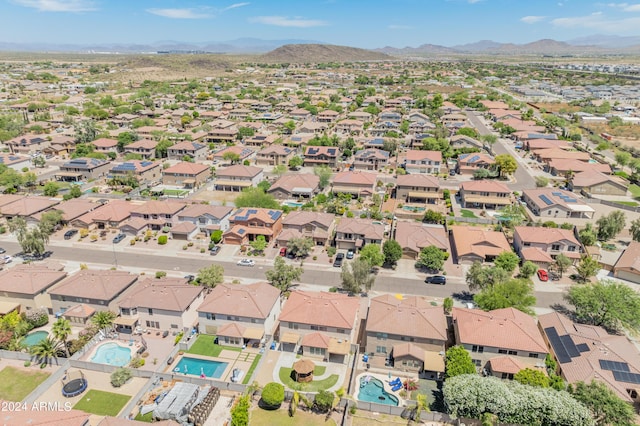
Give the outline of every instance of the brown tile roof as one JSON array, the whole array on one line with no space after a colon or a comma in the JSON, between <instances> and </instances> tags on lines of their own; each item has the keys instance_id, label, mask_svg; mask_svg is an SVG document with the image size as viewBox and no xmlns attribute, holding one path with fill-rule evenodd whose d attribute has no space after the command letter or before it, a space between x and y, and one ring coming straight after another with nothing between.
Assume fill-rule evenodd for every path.
<instances>
[{"instance_id":1,"label":"brown tile roof","mask_svg":"<svg viewBox=\"0 0 640 426\"><path fill-rule=\"evenodd\" d=\"M120 222L129 217L131 212L136 206L133 204L124 200L113 200L78 218L81 221L85 223L91 223L95 221L107 221Z\"/></svg>"},{"instance_id":2,"label":"brown tile roof","mask_svg":"<svg viewBox=\"0 0 640 426\"><path fill-rule=\"evenodd\" d=\"M396 232L395 239L403 249L409 249L415 252L419 252L423 248L433 245L442 250L449 252L450 250L449 240L443 225L433 225L423 224L419 222L411 221L404 221L398 220L396 227Z\"/></svg>"},{"instance_id":3,"label":"brown tile roof","mask_svg":"<svg viewBox=\"0 0 640 426\"><path fill-rule=\"evenodd\" d=\"M457 325L459 343L469 345L475 345L507 349L526 352L547 353L547 346L537 326L536 319L514 308L499 309L487 312L477 309L453 308L452 315Z\"/></svg>"},{"instance_id":4,"label":"brown tile roof","mask_svg":"<svg viewBox=\"0 0 640 426\"><path fill-rule=\"evenodd\" d=\"M544 160L545 159L572 159L584 161L588 161L591 157L589 153L578 151L569 151L559 148L552 148L548 149L537 150L534 154Z\"/></svg>"},{"instance_id":5,"label":"brown tile roof","mask_svg":"<svg viewBox=\"0 0 640 426\"><path fill-rule=\"evenodd\" d=\"M466 181L461 184L460 188L465 191L481 192L498 193L506 193L511 194L511 190L503 183L492 180L476 180L472 181Z\"/></svg>"},{"instance_id":6,"label":"brown tile roof","mask_svg":"<svg viewBox=\"0 0 640 426\"><path fill-rule=\"evenodd\" d=\"M341 172L336 175L333 180L333 185L347 185L351 184L362 185L367 185L374 186L377 180L377 175L374 173L370 173L358 171L347 171L345 172Z\"/></svg>"},{"instance_id":7,"label":"brown tile roof","mask_svg":"<svg viewBox=\"0 0 640 426\"><path fill-rule=\"evenodd\" d=\"M494 357L489 360L490 368L492 372L515 374L528 367L525 366L514 357L506 355L504 356L500 356Z\"/></svg>"},{"instance_id":8,"label":"brown tile roof","mask_svg":"<svg viewBox=\"0 0 640 426\"><path fill-rule=\"evenodd\" d=\"M111 270L82 270L67 278L49 290L50 294L54 295L85 298L108 301L112 300L130 286L137 280L138 276L125 271Z\"/></svg>"},{"instance_id":9,"label":"brown tile roof","mask_svg":"<svg viewBox=\"0 0 640 426\"><path fill-rule=\"evenodd\" d=\"M614 266L614 270L621 269L627 269L636 273L640 273L640 242L632 241L629 245L624 251Z\"/></svg>"},{"instance_id":10,"label":"brown tile roof","mask_svg":"<svg viewBox=\"0 0 640 426\"><path fill-rule=\"evenodd\" d=\"M609 164L597 163L589 163L589 162L572 159L553 159L548 162L550 167L561 173L569 171L576 173L587 171L594 171L606 174L611 174L611 167Z\"/></svg>"},{"instance_id":11,"label":"brown tile roof","mask_svg":"<svg viewBox=\"0 0 640 426\"><path fill-rule=\"evenodd\" d=\"M241 222L244 223L256 220L266 224L275 224L282 216L282 211L262 208L240 208L234 212L231 218L229 219L231 223Z\"/></svg>"},{"instance_id":12,"label":"brown tile roof","mask_svg":"<svg viewBox=\"0 0 640 426\"><path fill-rule=\"evenodd\" d=\"M538 247L525 247L520 250L523 261L529 261L543 263L553 263L554 259L546 252L545 252Z\"/></svg>"},{"instance_id":13,"label":"brown tile roof","mask_svg":"<svg viewBox=\"0 0 640 426\"><path fill-rule=\"evenodd\" d=\"M66 310L63 315L66 318L72 318L70 317L79 318L88 318L92 316L96 311L95 309L85 304L78 304L69 309Z\"/></svg>"},{"instance_id":14,"label":"brown tile roof","mask_svg":"<svg viewBox=\"0 0 640 426\"><path fill-rule=\"evenodd\" d=\"M186 310L200 294L204 291L204 287L187 284L186 279L182 278L165 277L160 279L146 277L144 280L138 282L129 288L125 294L118 300L118 307L131 308L138 307L158 309L176 312L182 312Z\"/></svg>"},{"instance_id":15,"label":"brown tile roof","mask_svg":"<svg viewBox=\"0 0 640 426\"><path fill-rule=\"evenodd\" d=\"M171 233L174 234L190 234L195 230L197 229L197 225L191 222L181 222L176 224L171 227Z\"/></svg>"},{"instance_id":16,"label":"brown tile roof","mask_svg":"<svg viewBox=\"0 0 640 426\"><path fill-rule=\"evenodd\" d=\"M293 211L286 215L282 222L284 226L301 226L307 224L319 225L325 229L329 229L335 219L335 215L329 213L305 211Z\"/></svg>"},{"instance_id":17,"label":"brown tile roof","mask_svg":"<svg viewBox=\"0 0 640 426\"><path fill-rule=\"evenodd\" d=\"M206 148L206 145L205 145L201 143L188 141L185 141L178 143L169 147L168 150L173 150L173 151L177 150L196 151L200 149Z\"/></svg>"},{"instance_id":18,"label":"brown tile roof","mask_svg":"<svg viewBox=\"0 0 640 426\"><path fill-rule=\"evenodd\" d=\"M17 293L31 295L36 295L47 289L67 276L67 272L52 269L36 264L19 264L12 268L4 270L0 272L0 292L4 292Z\"/></svg>"},{"instance_id":19,"label":"brown tile roof","mask_svg":"<svg viewBox=\"0 0 640 426\"><path fill-rule=\"evenodd\" d=\"M308 188L315 191L319 185L319 177L313 174L304 173L289 174L281 176L269 189L268 192L272 192L278 189L282 189L288 192L292 192L296 188Z\"/></svg>"},{"instance_id":20,"label":"brown tile roof","mask_svg":"<svg viewBox=\"0 0 640 426\"><path fill-rule=\"evenodd\" d=\"M0 211L3 216L29 216L47 209L56 205L61 201L59 200L53 200L47 197L31 196L24 196L17 200L0 208Z\"/></svg>"},{"instance_id":21,"label":"brown tile roof","mask_svg":"<svg viewBox=\"0 0 640 426\"><path fill-rule=\"evenodd\" d=\"M198 163L186 162L181 162L163 170L163 174L173 174L194 176L198 175L209 170L209 166L202 164Z\"/></svg>"},{"instance_id":22,"label":"brown tile roof","mask_svg":"<svg viewBox=\"0 0 640 426\"><path fill-rule=\"evenodd\" d=\"M352 218L341 218L337 225L336 230L337 232L363 235L369 239L375 239L379 240L383 239L385 227L381 222L370 219Z\"/></svg>"},{"instance_id":23,"label":"brown tile roof","mask_svg":"<svg viewBox=\"0 0 640 426\"><path fill-rule=\"evenodd\" d=\"M442 162L442 153L439 151L417 150L407 150L406 155L406 161L419 161L426 160L437 161Z\"/></svg>"},{"instance_id":24,"label":"brown tile roof","mask_svg":"<svg viewBox=\"0 0 640 426\"><path fill-rule=\"evenodd\" d=\"M216 335L219 336L233 337L242 338L244 334L246 327L240 324L234 323L236 322L232 322L223 325L217 329Z\"/></svg>"},{"instance_id":25,"label":"brown tile roof","mask_svg":"<svg viewBox=\"0 0 640 426\"><path fill-rule=\"evenodd\" d=\"M218 179L222 178L231 177L243 177L252 178L256 176L264 170L258 167L248 166L238 164L227 167L218 169L217 168L216 175Z\"/></svg>"},{"instance_id":26,"label":"brown tile roof","mask_svg":"<svg viewBox=\"0 0 640 426\"><path fill-rule=\"evenodd\" d=\"M329 345L329 340L330 340L328 336L322 333L318 332L314 332L308 334L303 337L300 343L301 346L320 348L328 349Z\"/></svg>"},{"instance_id":27,"label":"brown tile roof","mask_svg":"<svg viewBox=\"0 0 640 426\"><path fill-rule=\"evenodd\" d=\"M626 189L628 187L628 183L623 179L618 176L602 173L598 171L583 171L575 174L571 180L572 185L577 189L581 188L588 187L607 182L611 182L612 184Z\"/></svg>"},{"instance_id":28,"label":"brown tile roof","mask_svg":"<svg viewBox=\"0 0 640 426\"><path fill-rule=\"evenodd\" d=\"M99 207L99 204L87 199L76 198L61 202L53 208L51 210L61 211L63 219L68 222L73 220ZM43 211L32 215L32 217L40 221Z\"/></svg>"},{"instance_id":29,"label":"brown tile roof","mask_svg":"<svg viewBox=\"0 0 640 426\"><path fill-rule=\"evenodd\" d=\"M559 241L565 240L575 244L578 248L580 245L579 241L575 238L573 231L559 228L531 227L523 226L519 226L514 228L514 238L517 234L523 242L550 244Z\"/></svg>"},{"instance_id":30,"label":"brown tile roof","mask_svg":"<svg viewBox=\"0 0 640 426\"><path fill-rule=\"evenodd\" d=\"M424 363L425 354L425 350L409 342L394 345L392 350L394 358L398 358L405 357L409 356Z\"/></svg>"},{"instance_id":31,"label":"brown tile roof","mask_svg":"<svg viewBox=\"0 0 640 426\"><path fill-rule=\"evenodd\" d=\"M3 208L4 206L12 203L25 197L23 196L25 195L9 194L0 194L0 208Z\"/></svg>"},{"instance_id":32,"label":"brown tile roof","mask_svg":"<svg viewBox=\"0 0 640 426\"><path fill-rule=\"evenodd\" d=\"M369 333L385 333L395 335L437 340L444 342L447 338L447 324L445 315L441 306L433 306L424 297L412 296L399 300L393 295L384 295L371 299L365 330Z\"/></svg>"},{"instance_id":33,"label":"brown tile roof","mask_svg":"<svg viewBox=\"0 0 640 426\"><path fill-rule=\"evenodd\" d=\"M216 314L222 314L263 319L267 318L274 305L279 301L280 295L280 291L276 288L265 282L259 282L254 284L244 285L238 285L222 284L215 287L200 306L197 312L202 312Z\"/></svg>"},{"instance_id":34,"label":"brown tile roof","mask_svg":"<svg viewBox=\"0 0 640 426\"><path fill-rule=\"evenodd\" d=\"M186 207L186 208L179 212L178 217L181 218L189 217L190 218L196 218L200 216L208 215L214 218L218 219L222 219L230 215L233 211L233 207L224 206L220 206L204 204L194 204Z\"/></svg>"},{"instance_id":35,"label":"brown tile roof","mask_svg":"<svg viewBox=\"0 0 640 426\"><path fill-rule=\"evenodd\" d=\"M128 149L149 149L149 150L153 149L157 146L158 142L153 140L146 139L142 139L137 141L136 141L126 146L125 147L125 151Z\"/></svg>"},{"instance_id":36,"label":"brown tile roof","mask_svg":"<svg viewBox=\"0 0 640 426\"><path fill-rule=\"evenodd\" d=\"M404 175L400 175L397 177L396 184L397 187L410 187L433 188L440 188L439 182L437 177L429 175L421 174L408 174Z\"/></svg>"},{"instance_id":37,"label":"brown tile roof","mask_svg":"<svg viewBox=\"0 0 640 426\"><path fill-rule=\"evenodd\" d=\"M95 146L101 148L111 148L117 146L118 141L113 139L104 138L100 138L90 143L94 145Z\"/></svg>"},{"instance_id":38,"label":"brown tile roof","mask_svg":"<svg viewBox=\"0 0 640 426\"><path fill-rule=\"evenodd\" d=\"M632 402L626 389L631 388L637 388L637 385L616 381L612 372L601 368L600 360L626 363L629 368L629 373L640 374L640 353L635 345L625 336L610 335L601 327L585 325L574 323L568 318L556 312L539 316L539 324L548 336L547 329L554 328L559 336L569 335L575 345L585 344L589 350L579 351L579 355L571 357L569 362L559 363L562 376L570 383L583 381L587 383L594 379L603 382L621 398L627 401Z\"/></svg>"},{"instance_id":39,"label":"brown tile roof","mask_svg":"<svg viewBox=\"0 0 640 426\"><path fill-rule=\"evenodd\" d=\"M350 297L344 294L323 292L294 291L285 303L279 318L281 322L290 322L338 328L349 330L354 328L360 303L358 298Z\"/></svg>"},{"instance_id":40,"label":"brown tile roof","mask_svg":"<svg viewBox=\"0 0 640 426\"><path fill-rule=\"evenodd\" d=\"M539 209L545 209L555 205L556 206L560 206L567 210L578 211L595 211L575 193L554 188L540 188L538 189L527 189L523 190L523 197L530 199ZM551 204L548 204L543 198L548 199ZM571 202L564 201L568 199L576 200Z\"/></svg>"},{"instance_id":41,"label":"brown tile roof","mask_svg":"<svg viewBox=\"0 0 640 426\"><path fill-rule=\"evenodd\" d=\"M505 251L511 251L511 247L503 233L478 227L468 226L451 226L450 230L454 245L458 256L474 254L484 258L488 255L495 256Z\"/></svg>"},{"instance_id":42,"label":"brown tile roof","mask_svg":"<svg viewBox=\"0 0 640 426\"><path fill-rule=\"evenodd\" d=\"M180 201L166 200L162 201L158 200L152 200L144 203L144 204L135 206L131 209L131 213L141 215L145 214L152 215L174 215L181 211L181 210L185 208L186 204Z\"/></svg>"}]
</instances>

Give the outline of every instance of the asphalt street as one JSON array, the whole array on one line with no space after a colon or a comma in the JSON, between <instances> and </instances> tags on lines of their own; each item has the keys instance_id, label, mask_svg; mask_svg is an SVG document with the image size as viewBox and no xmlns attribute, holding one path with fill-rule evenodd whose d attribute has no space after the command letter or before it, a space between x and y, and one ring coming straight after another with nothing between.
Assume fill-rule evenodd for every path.
<instances>
[{"instance_id":1,"label":"asphalt street","mask_svg":"<svg viewBox=\"0 0 640 426\"><path fill-rule=\"evenodd\" d=\"M141 268L156 271L178 272L186 274L194 274L200 269L215 263L224 266L225 276L261 280L265 280L265 272L271 268L272 260L264 259L259 259L254 267L239 266L233 261L228 261L209 257L198 258L176 255L170 252L154 254L128 253L119 248L117 250L91 249L61 246L57 246L50 244L47 249L53 252L50 259L55 260L94 264L101 264L113 266ZM422 280L394 276L393 271L382 270L378 273L373 291L439 297L447 297L452 295L459 299L463 299L468 293L468 288L462 279L449 279L446 285L425 284ZM301 283L328 288L340 285L340 272L338 268L333 269L317 268L305 268ZM537 307L547 308L556 303L562 303L562 293L557 291L550 292L536 292ZM16 254L20 252L20 247L16 242L5 241L1 242L8 254Z\"/></svg>"}]
</instances>

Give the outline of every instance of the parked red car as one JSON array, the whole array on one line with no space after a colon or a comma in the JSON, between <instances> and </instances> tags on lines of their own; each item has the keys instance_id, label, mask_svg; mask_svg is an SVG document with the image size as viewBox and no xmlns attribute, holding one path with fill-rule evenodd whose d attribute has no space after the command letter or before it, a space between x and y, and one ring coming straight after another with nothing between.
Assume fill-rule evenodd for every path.
<instances>
[{"instance_id":1,"label":"parked red car","mask_svg":"<svg viewBox=\"0 0 640 426\"><path fill-rule=\"evenodd\" d=\"M283 247L280 249L279 256L285 257L287 252L287 248L285 247Z\"/></svg>"},{"instance_id":2,"label":"parked red car","mask_svg":"<svg viewBox=\"0 0 640 426\"><path fill-rule=\"evenodd\" d=\"M547 271L543 270L544 269L540 269L537 271L537 275L540 281L544 281L545 283L549 279Z\"/></svg>"}]
</instances>

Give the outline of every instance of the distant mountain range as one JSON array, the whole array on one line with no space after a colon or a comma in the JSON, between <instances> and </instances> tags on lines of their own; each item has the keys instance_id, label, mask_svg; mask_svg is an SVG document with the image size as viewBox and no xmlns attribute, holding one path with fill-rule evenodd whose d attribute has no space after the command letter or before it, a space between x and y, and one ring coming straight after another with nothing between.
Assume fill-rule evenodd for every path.
<instances>
[{"instance_id":1,"label":"distant mountain range","mask_svg":"<svg viewBox=\"0 0 640 426\"><path fill-rule=\"evenodd\" d=\"M389 46L371 50L375 52L396 56L452 55L457 54L484 54L517 55L529 54L540 55L566 55L620 53L640 54L640 36L630 36L626 37L606 35L592 35L565 41L545 39L523 44L503 43L487 40L462 45L448 46L425 44L415 47L395 47ZM173 52L199 52L241 54L261 54L272 51L286 45L329 45L321 41L289 39L269 40L254 38L240 38L235 40L194 43L171 40L164 40L147 44L123 43L84 44L11 43L0 41L0 51L58 52L99 53L121 53L125 54L138 53Z\"/></svg>"}]
</instances>

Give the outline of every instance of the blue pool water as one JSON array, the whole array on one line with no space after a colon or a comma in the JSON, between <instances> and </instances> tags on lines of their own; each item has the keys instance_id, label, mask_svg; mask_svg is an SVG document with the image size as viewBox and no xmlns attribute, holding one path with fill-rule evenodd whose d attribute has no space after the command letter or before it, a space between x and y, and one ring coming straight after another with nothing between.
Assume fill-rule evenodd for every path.
<instances>
[{"instance_id":1,"label":"blue pool water","mask_svg":"<svg viewBox=\"0 0 640 426\"><path fill-rule=\"evenodd\" d=\"M375 403L397 406L399 405L399 401L397 397L385 391L383 385L382 381L375 378L370 378L368 383L365 376L360 378L360 389L358 395L358 400Z\"/></svg>"},{"instance_id":2,"label":"blue pool water","mask_svg":"<svg viewBox=\"0 0 640 426\"><path fill-rule=\"evenodd\" d=\"M92 362L111 365L120 367L125 366L131 361L131 349L126 347L121 346L115 343L109 342L111 343L106 343L98 347L94 355L91 359Z\"/></svg>"},{"instance_id":3,"label":"blue pool water","mask_svg":"<svg viewBox=\"0 0 640 426\"><path fill-rule=\"evenodd\" d=\"M298 208L305 204L304 203L291 201L287 201L282 204L287 206L289 207L296 208Z\"/></svg>"},{"instance_id":4,"label":"blue pool water","mask_svg":"<svg viewBox=\"0 0 640 426\"><path fill-rule=\"evenodd\" d=\"M222 362L210 360L206 360L197 358L192 358L184 356L179 362L174 369L174 372L198 376L202 374L209 378L220 378L224 372L228 364L227 362Z\"/></svg>"},{"instance_id":5,"label":"blue pool water","mask_svg":"<svg viewBox=\"0 0 640 426\"><path fill-rule=\"evenodd\" d=\"M47 337L49 333L46 331L36 331L26 335L23 339L23 343L28 347L34 346L35 345L39 343Z\"/></svg>"},{"instance_id":6,"label":"blue pool water","mask_svg":"<svg viewBox=\"0 0 640 426\"><path fill-rule=\"evenodd\" d=\"M406 211L419 212L423 212L427 209L425 207L403 206L402 209Z\"/></svg>"}]
</instances>

